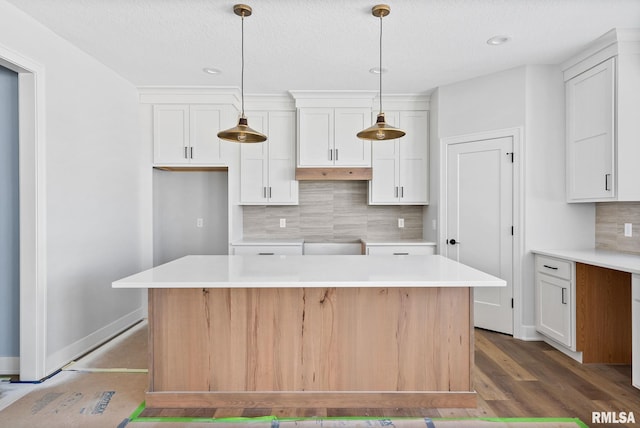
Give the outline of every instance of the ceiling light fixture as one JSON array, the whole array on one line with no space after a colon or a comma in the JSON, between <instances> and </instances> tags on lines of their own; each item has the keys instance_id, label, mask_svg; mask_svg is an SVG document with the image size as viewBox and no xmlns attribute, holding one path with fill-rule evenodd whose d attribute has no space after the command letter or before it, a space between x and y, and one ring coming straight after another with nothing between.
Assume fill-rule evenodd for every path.
<instances>
[{"instance_id":1,"label":"ceiling light fixture","mask_svg":"<svg viewBox=\"0 0 640 428\"><path fill-rule=\"evenodd\" d=\"M511 37L504 35L496 35L487 40L486 44L494 46L501 45L510 41Z\"/></svg>"},{"instance_id":2,"label":"ceiling light fixture","mask_svg":"<svg viewBox=\"0 0 640 428\"><path fill-rule=\"evenodd\" d=\"M217 133L218 138L229 141L243 143L254 143L263 142L267 139L266 135L254 130L248 126L248 121L244 113L244 18L252 15L252 9L248 5L240 4L236 4L233 9L235 14L241 17L242 27L242 38L241 49L242 53L241 74L241 113L237 126Z\"/></svg>"},{"instance_id":3,"label":"ceiling light fixture","mask_svg":"<svg viewBox=\"0 0 640 428\"><path fill-rule=\"evenodd\" d=\"M385 71L382 67L382 18L390 14L390 6L383 4L372 7L372 15L376 17L380 18L379 68L378 66L379 76L379 93L380 109L375 124L368 128L359 132L356 137L367 140L387 140L399 138L405 135L405 131L391 126L386 123L384 114L382 108L382 75Z\"/></svg>"}]
</instances>

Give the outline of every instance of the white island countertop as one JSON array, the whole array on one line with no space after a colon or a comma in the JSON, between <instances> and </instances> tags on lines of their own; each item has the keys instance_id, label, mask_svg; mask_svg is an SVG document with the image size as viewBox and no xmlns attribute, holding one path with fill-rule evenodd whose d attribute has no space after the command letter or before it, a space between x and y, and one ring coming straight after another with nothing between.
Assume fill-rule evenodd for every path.
<instances>
[{"instance_id":1,"label":"white island countertop","mask_svg":"<svg viewBox=\"0 0 640 428\"><path fill-rule=\"evenodd\" d=\"M439 255L421 256L316 255L258 256L194 255L187 256L111 283L114 288L276 288L309 287L489 287L506 286L506 281Z\"/></svg>"}]
</instances>

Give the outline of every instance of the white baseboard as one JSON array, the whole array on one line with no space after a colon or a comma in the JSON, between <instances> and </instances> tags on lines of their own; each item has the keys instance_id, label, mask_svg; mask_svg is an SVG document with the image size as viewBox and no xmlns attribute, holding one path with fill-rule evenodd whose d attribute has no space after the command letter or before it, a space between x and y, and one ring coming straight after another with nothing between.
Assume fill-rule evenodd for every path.
<instances>
[{"instance_id":1,"label":"white baseboard","mask_svg":"<svg viewBox=\"0 0 640 428\"><path fill-rule=\"evenodd\" d=\"M73 360L98 346L140 321L145 317L145 310L141 307L102 328L75 342L51 355L47 356L46 360L45 369L47 376L66 365Z\"/></svg>"},{"instance_id":2,"label":"white baseboard","mask_svg":"<svg viewBox=\"0 0 640 428\"><path fill-rule=\"evenodd\" d=\"M19 374L19 361L20 361L19 357L0 357L0 375L15 375Z\"/></svg>"},{"instance_id":3,"label":"white baseboard","mask_svg":"<svg viewBox=\"0 0 640 428\"><path fill-rule=\"evenodd\" d=\"M537 332L535 325L522 325L520 329L520 336L515 338L525 341L544 341L544 336Z\"/></svg>"}]
</instances>

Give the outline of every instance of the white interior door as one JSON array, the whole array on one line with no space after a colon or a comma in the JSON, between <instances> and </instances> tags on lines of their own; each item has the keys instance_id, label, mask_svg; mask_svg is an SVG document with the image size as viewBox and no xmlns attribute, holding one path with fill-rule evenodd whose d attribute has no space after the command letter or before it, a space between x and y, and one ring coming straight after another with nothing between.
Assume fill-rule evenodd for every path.
<instances>
[{"instance_id":1,"label":"white interior door","mask_svg":"<svg viewBox=\"0 0 640 428\"><path fill-rule=\"evenodd\" d=\"M501 278L507 282L507 287L478 288L474 289L474 312L475 326L513 335L513 259L513 137L503 137L448 145L447 149L446 222L446 256L467 265Z\"/></svg>"}]
</instances>

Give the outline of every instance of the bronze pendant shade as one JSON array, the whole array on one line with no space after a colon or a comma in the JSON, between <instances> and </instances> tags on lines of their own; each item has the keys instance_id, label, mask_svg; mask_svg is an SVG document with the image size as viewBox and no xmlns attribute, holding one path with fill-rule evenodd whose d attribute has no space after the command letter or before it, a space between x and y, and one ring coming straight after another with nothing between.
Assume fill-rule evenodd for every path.
<instances>
[{"instance_id":1,"label":"bronze pendant shade","mask_svg":"<svg viewBox=\"0 0 640 428\"><path fill-rule=\"evenodd\" d=\"M218 138L229 141L243 143L257 143L267 141L267 136L253 129L248 126L248 121L244 113L244 18L250 16L252 13L252 9L248 5L240 4L234 5L234 13L242 18L242 32L241 55L242 60L241 75L241 96L242 108L241 115L238 121L238 125L232 128L218 132Z\"/></svg>"},{"instance_id":2,"label":"bronze pendant shade","mask_svg":"<svg viewBox=\"0 0 640 428\"><path fill-rule=\"evenodd\" d=\"M379 95L380 109L377 118L376 123L370 127L358 132L356 137L367 140L389 140L399 138L405 135L405 131L391 126L386 123L385 117L382 108L382 76L383 72L382 65L382 18L390 14L390 6L383 4L372 7L372 15L376 17L380 18L380 51L379 76Z\"/></svg>"}]
</instances>

